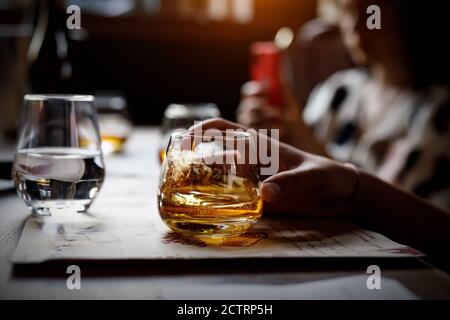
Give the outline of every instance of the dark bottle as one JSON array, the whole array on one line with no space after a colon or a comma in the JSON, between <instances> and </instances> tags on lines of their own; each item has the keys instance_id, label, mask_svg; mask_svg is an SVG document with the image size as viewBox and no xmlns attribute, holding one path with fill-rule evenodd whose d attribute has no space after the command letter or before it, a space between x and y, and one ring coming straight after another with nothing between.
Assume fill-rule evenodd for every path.
<instances>
[{"instance_id":1,"label":"dark bottle","mask_svg":"<svg viewBox=\"0 0 450 320\"><path fill-rule=\"evenodd\" d=\"M68 30L66 26L66 15L64 7L64 1L56 0L38 0L36 6L37 18L35 28L31 42L28 56L30 65L29 71L31 91L35 93L71 93L72 66L70 59L70 44L68 36Z\"/></svg>"}]
</instances>

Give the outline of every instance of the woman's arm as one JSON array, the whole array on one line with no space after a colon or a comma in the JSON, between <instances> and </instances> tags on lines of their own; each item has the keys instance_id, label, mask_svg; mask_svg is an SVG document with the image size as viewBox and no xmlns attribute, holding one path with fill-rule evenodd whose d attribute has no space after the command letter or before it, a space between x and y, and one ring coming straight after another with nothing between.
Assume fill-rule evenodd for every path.
<instances>
[{"instance_id":1,"label":"woman's arm","mask_svg":"<svg viewBox=\"0 0 450 320\"><path fill-rule=\"evenodd\" d=\"M266 141L279 149L279 165L280 171L264 180L261 189L263 199L266 203L265 210L269 210L280 214L285 213L295 214L303 217L326 218L347 218L370 229L381 233L398 242L415 248L435 258L447 260L450 246L450 213L437 208L414 195L401 190L365 172L359 170L352 165L340 163L329 159L304 152L282 143L278 143L265 136L259 136L260 141ZM197 124L194 129L207 129L214 128L223 130L235 128L246 129L242 126L220 119L213 119Z\"/></svg>"},{"instance_id":2,"label":"woman's arm","mask_svg":"<svg viewBox=\"0 0 450 320\"><path fill-rule=\"evenodd\" d=\"M407 193L367 173L359 171L359 194L355 205L353 218L356 222L385 235L395 241L415 248L431 256L441 259L449 259L450 245L450 214L426 202L413 194Z\"/></svg>"},{"instance_id":3,"label":"woman's arm","mask_svg":"<svg viewBox=\"0 0 450 320\"><path fill-rule=\"evenodd\" d=\"M237 118L238 122L246 127L257 129L280 129L280 138L282 141L307 152L327 157L330 157L325 148L325 144L316 137L311 129L303 120L299 113L302 108L298 104L291 91L285 87L285 92L286 104L283 110L280 110L275 107L268 105L267 100L263 91L257 92L252 91L252 95L243 98L237 111Z\"/></svg>"}]
</instances>

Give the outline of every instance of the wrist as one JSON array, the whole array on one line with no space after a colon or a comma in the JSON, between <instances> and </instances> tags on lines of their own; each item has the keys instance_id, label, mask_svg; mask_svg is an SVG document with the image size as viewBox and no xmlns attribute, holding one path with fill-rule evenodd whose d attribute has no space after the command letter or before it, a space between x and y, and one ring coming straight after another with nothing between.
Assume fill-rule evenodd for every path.
<instances>
[{"instance_id":1,"label":"wrist","mask_svg":"<svg viewBox=\"0 0 450 320\"><path fill-rule=\"evenodd\" d=\"M348 209L349 207L348 213L350 220L354 220L358 219L359 210L361 193L361 174L359 169L354 165L350 163L343 164L351 173L353 182L353 186L351 190L348 202Z\"/></svg>"},{"instance_id":2,"label":"wrist","mask_svg":"<svg viewBox=\"0 0 450 320\"><path fill-rule=\"evenodd\" d=\"M355 176L357 180L357 185L354 196L351 214L351 220L357 223L365 225L369 227L371 224L371 214L373 211L373 207L377 204L372 201L371 195L377 193L377 190L372 187L377 184L376 183L377 178L374 177L368 173L354 166L354 170Z\"/></svg>"}]
</instances>

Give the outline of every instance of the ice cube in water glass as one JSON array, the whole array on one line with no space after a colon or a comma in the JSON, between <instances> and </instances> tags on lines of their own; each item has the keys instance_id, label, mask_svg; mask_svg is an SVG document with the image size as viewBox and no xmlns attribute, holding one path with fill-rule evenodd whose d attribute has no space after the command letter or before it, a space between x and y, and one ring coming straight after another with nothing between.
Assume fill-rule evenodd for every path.
<instances>
[{"instance_id":1,"label":"ice cube in water glass","mask_svg":"<svg viewBox=\"0 0 450 320\"><path fill-rule=\"evenodd\" d=\"M13 168L13 178L16 184L18 194L25 200L26 204L39 214L49 214L51 209L67 209L73 211L84 211L89 207L103 183L105 171L100 151L96 151L74 148L53 148L48 147L44 148L23 149L17 152Z\"/></svg>"}]
</instances>

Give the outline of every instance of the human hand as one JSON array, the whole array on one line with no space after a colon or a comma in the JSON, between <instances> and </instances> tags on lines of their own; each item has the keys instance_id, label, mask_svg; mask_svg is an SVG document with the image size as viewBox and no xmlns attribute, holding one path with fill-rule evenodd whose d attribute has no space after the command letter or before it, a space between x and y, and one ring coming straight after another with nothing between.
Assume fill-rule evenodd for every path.
<instances>
[{"instance_id":1,"label":"human hand","mask_svg":"<svg viewBox=\"0 0 450 320\"><path fill-rule=\"evenodd\" d=\"M328 156L326 149L324 144L316 138L307 124L303 120L299 113L300 108L291 94L286 96L286 105L281 108L276 106L271 106L268 102L267 95L262 86L254 82L249 82L244 84L242 89L244 98L242 99L237 111L237 119L238 123L244 126L255 129L278 129L280 141L314 154Z\"/></svg>"},{"instance_id":2,"label":"human hand","mask_svg":"<svg viewBox=\"0 0 450 320\"><path fill-rule=\"evenodd\" d=\"M238 108L236 115L238 123L250 128L259 129L279 129L280 131L284 131L284 123L283 114L280 108L282 106L276 106L270 105L268 100L267 91L263 84L256 81L251 81L244 84L241 89L243 97Z\"/></svg>"},{"instance_id":3,"label":"human hand","mask_svg":"<svg viewBox=\"0 0 450 320\"><path fill-rule=\"evenodd\" d=\"M332 217L337 218L351 216L359 187L359 179L357 169L349 164L344 164L304 152L283 143L277 142L266 136L258 136L260 143L266 141L268 146L279 147L279 172L269 177L265 177L261 189L263 200L268 204L267 208L271 211L298 214L311 217ZM200 127L204 130L213 129L225 130L230 129L246 129L242 126L222 119L212 119L202 122L191 129L195 130Z\"/></svg>"}]
</instances>

